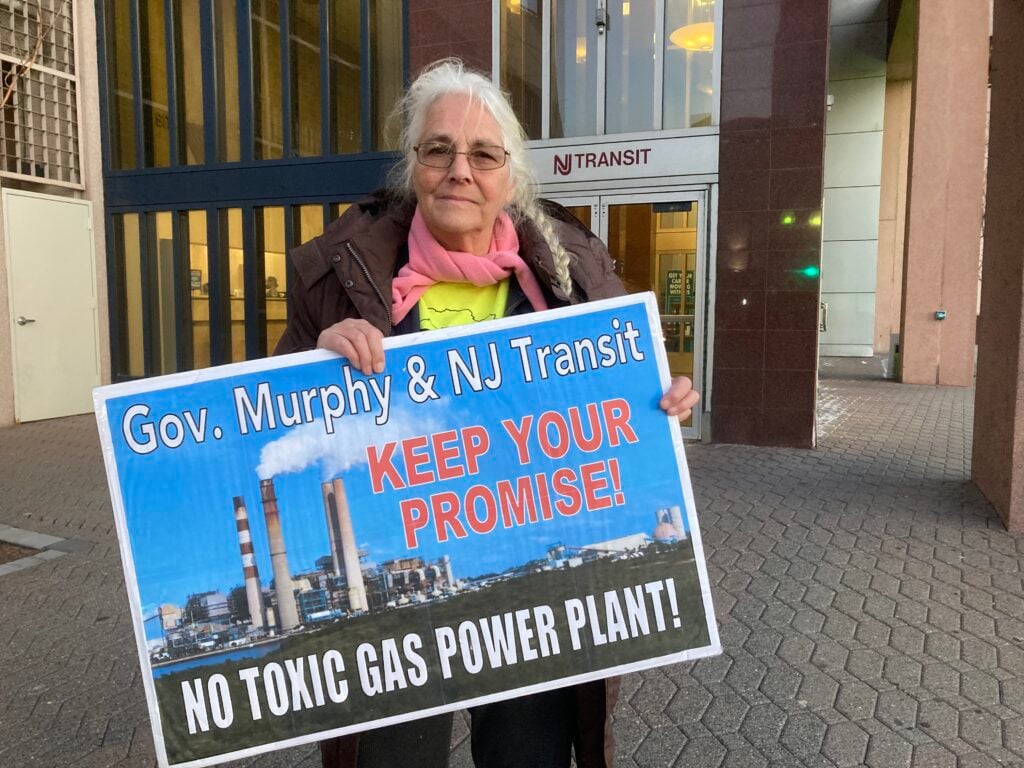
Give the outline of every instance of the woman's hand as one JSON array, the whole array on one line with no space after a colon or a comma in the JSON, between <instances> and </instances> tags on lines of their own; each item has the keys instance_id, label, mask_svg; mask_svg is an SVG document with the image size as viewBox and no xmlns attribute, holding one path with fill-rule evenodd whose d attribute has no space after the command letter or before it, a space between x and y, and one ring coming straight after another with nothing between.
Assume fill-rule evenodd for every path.
<instances>
[{"instance_id":1,"label":"woman's hand","mask_svg":"<svg viewBox=\"0 0 1024 768\"><path fill-rule=\"evenodd\" d=\"M659 402L660 407L670 416L676 416L681 422L690 417L692 410L700 400L699 393L693 389L692 381L687 376L680 376L673 380L668 390Z\"/></svg>"},{"instance_id":2,"label":"woman's hand","mask_svg":"<svg viewBox=\"0 0 1024 768\"><path fill-rule=\"evenodd\" d=\"M327 328L320 333L316 347L333 351L345 357L366 376L383 372L384 366L383 333L376 327L363 319L346 319Z\"/></svg>"}]
</instances>

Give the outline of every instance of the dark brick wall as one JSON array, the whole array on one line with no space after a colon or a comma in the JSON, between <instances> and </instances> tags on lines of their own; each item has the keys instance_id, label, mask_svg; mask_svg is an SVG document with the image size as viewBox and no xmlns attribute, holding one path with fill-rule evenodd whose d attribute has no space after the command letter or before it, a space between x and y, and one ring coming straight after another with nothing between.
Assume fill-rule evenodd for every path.
<instances>
[{"instance_id":1,"label":"dark brick wall","mask_svg":"<svg viewBox=\"0 0 1024 768\"><path fill-rule=\"evenodd\" d=\"M719 208L713 385L712 434L714 441L811 448L814 439L819 279L802 270L820 268L824 138L827 84L828 3L821 0L724 0Z\"/></svg>"},{"instance_id":2,"label":"dark brick wall","mask_svg":"<svg viewBox=\"0 0 1024 768\"><path fill-rule=\"evenodd\" d=\"M413 77L424 67L437 60L452 56L460 58L470 67L489 74L491 69L491 0L409 0L409 42L410 70Z\"/></svg>"}]
</instances>

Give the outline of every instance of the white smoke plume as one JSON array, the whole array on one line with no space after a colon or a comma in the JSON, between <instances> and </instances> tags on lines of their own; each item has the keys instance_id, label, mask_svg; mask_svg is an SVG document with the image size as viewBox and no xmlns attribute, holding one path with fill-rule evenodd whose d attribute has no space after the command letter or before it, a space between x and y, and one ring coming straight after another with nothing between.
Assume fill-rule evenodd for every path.
<instances>
[{"instance_id":1,"label":"white smoke plume","mask_svg":"<svg viewBox=\"0 0 1024 768\"><path fill-rule=\"evenodd\" d=\"M346 416L338 425L333 434L327 434L319 422L296 427L283 437L267 444L261 449L260 462L256 470L260 479L268 479L277 475L302 471L315 464L320 464L323 481L329 480L347 469L366 463L366 449L371 445L378 445L419 435L429 434L439 429L433 419L413 418L408 414L397 410L392 412L387 423L381 427L376 424L372 415Z\"/></svg>"}]
</instances>

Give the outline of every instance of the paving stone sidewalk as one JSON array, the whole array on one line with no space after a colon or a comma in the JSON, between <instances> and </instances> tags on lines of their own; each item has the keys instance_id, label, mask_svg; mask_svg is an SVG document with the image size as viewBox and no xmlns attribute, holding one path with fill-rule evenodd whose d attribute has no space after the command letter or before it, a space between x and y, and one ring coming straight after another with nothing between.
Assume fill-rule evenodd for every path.
<instances>
[{"instance_id":1,"label":"paving stone sidewalk","mask_svg":"<svg viewBox=\"0 0 1024 768\"><path fill-rule=\"evenodd\" d=\"M922 766L1024 766L1024 536L1011 536L969 480L971 392L868 381L825 380L820 391L820 448L810 451L696 445L688 449L723 644L723 656L627 677L615 716L619 766ZM153 766L155 761L99 448L91 416L0 429L0 524L61 538L65 556L0 576L0 767ZM308 746L237 763L265 768L320 765ZM452 766L470 767L466 720L457 717Z\"/></svg>"}]
</instances>

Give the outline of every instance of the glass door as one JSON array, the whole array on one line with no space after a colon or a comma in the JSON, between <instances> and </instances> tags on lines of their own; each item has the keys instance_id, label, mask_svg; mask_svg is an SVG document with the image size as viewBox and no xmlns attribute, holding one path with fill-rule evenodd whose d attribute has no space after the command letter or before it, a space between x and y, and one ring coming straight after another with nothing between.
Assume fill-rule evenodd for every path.
<instances>
[{"instance_id":1,"label":"glass door","mask_svg":"<svg viewBox=\"0 0 1024 768\"><path fill-rule=\"evenodd\" d=\"M652 291L657 299L671 376L688 375L698 388L703 386L704 292L704 266L707 262L706 197L704 192L667 193L562 198L558 200L605 242L616 265L616 271L629 293ZM695 413L682 427L685 438L700 438L700 413Z\"/></svg>"}]
</instances>

